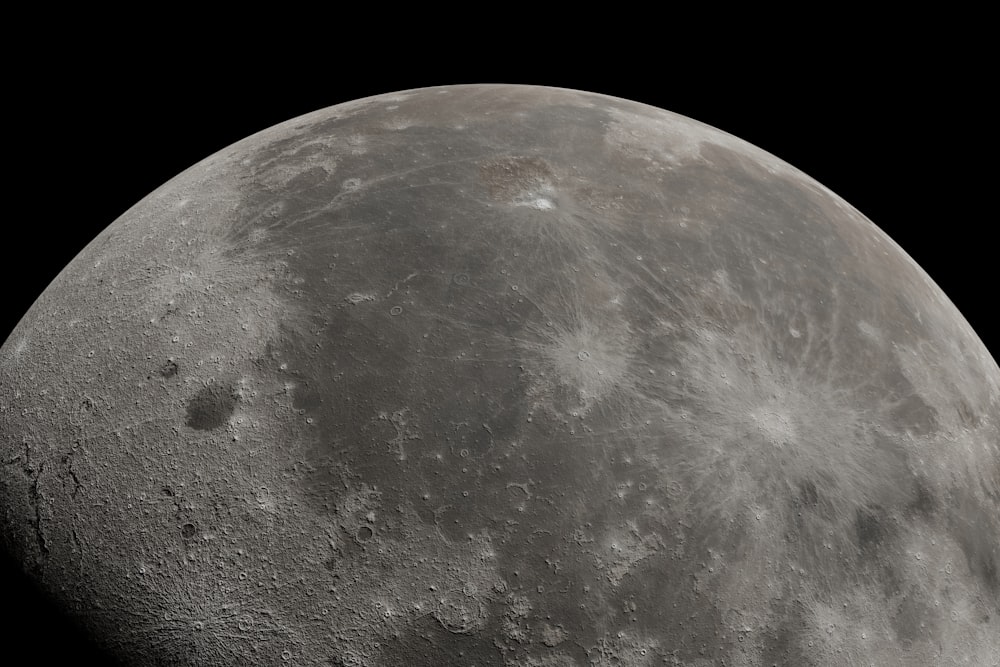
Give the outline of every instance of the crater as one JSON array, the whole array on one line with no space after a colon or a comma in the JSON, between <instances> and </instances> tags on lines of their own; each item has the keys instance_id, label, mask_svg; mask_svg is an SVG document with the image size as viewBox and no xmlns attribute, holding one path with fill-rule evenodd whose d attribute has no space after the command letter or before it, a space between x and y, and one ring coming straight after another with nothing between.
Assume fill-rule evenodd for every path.
<instances>
[{"instance_id":1,"label":"crater","mask_svg":"<svg viewBox=\"0 0 1000 667\"><path fill-rule=\"evenodd\" d=\"M191 428L205 431L217 429L225 425L234 411L237 400L237 395L233 385L211 382L202 388L188 401L185 424Z\"/></svg>"},{"instance_id":2,"label":"crater","mask_svg":"<svg viewBox=\"0 0 1000 667\"><path fill-rule=\"evenodd\" d=\"M545 341L536 347L561 384L575 394L577 404L584 412L589 411L593 404L603 399L613 391L621 389L623 384L628 385L630 351L624 342L628 340L628 334L616 327L599 328L588 321L581 321L572 326L566 327L557 324L551 328L540 329L536 332Z\"/></svg>"},{"instance_id":3,"label":"crater","mask_svg":"<svg viewBox=\"0 0 1000 667\"><path fill-rule=\"evenodd\" d=\"M480 177L486 185L492 197L496 199L519 199L530 193L534 193L551 186L553 174L551 168L545 160L534 156L506 156L480 165Z\"/></svg>"}]
</instances>

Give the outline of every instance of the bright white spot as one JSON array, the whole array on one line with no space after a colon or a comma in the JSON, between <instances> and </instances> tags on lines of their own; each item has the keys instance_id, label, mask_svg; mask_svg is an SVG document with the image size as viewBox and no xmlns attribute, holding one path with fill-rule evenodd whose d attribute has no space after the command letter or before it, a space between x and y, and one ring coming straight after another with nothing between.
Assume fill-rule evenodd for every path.
<instances>
[{"instance_id":1,"label":"bright white spot","mask_svg":"<svg viewBox=\"0 0 1000 667\"><path fill-rule=\"evenodd\" d=\"M861 319L857 324L858 329L862 334L871 339L876 340L880 340L880 333L878 329L869 323Z\"/></svg>"}]
</instances>

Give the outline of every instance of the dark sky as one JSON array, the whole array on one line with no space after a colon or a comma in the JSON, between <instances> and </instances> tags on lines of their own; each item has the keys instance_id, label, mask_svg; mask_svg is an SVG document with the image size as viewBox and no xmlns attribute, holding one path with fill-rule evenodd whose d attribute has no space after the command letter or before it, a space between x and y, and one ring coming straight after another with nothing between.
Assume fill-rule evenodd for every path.
<instances>
[{"instance_id":1,"label":"dark sky","mask_svg":"<svg viewBox=\"0 0 1000 667\"><path fill-rule=\"evenodd\" d=\"M757 62L746 56L724 65L692 65L691 58L659 58L655 67L626 51L613 56L600 51L574 65L568 56L474 61L459 54L405 58L393 65L357 70L333 57L323 62L234 54L222 48L176 60L160 52L161 45L139 45L101 56L83 54L22 79L29 92L18 99L12 141L16 146L28 138L25 175L33 198L27 216L4 226L15 235L24 263L7 262L0 270L8 284L17 285L5 315L16 319L63 266L99 231L138 200L183 169L244 136L300 114L358 97L408 88L462 82L517 82L585 89L649 103L706 122L772 152L832 189L891 235L944 290L995 352L1000 337L990 309L995 250L989 240L995 225L993 172L986 157L995 147L995 104L987 101L988 85L976 76L975 61L916 42L908 53L869 59L864 52L851 59L790 52Z\"/></svg>"},{"instance_id":2,"label":"dark sky","mask_svg":"<svg viewBox=\"0 0 1000 667\"><path fill-rule=\"evenodd\" d=\"M843 197L893 237L945 290L998 358L1000 333L993 312L996 301L995 188L990 154L995 148L995 108L988 102L986 64L961 38L925 39L919 35L895 43L885 34L844 34L840 40L811 46L808 35L792 43L770 40L729 50L708 39L701 50L677 46L667 35L644 51L625 36L615 43L582 37L545 48L520 35L496 37L474 35L456 45L429 35L403 45L372 37L358 53L330 34L305 48L296 41L151 35L141 31L131 39L49 38L37 52L56 56L50 65L28 54L14 67L8 86L8 155L18 176L7 182L8 200L21 203L7 210L2 276L8 286L1 341L44 288L86 243L130 206L181 170L244 136L300 114L362 96L428 85L483 82L532 83L590 90L641 101L695 118L756 144L801 169ZM9 637L37 636L38 665L73 657L75 664L90 664L82 639L6 568L0 574L0 601ZM386 65L365 55L393 52Z\"/></svg>"}]
</instances>

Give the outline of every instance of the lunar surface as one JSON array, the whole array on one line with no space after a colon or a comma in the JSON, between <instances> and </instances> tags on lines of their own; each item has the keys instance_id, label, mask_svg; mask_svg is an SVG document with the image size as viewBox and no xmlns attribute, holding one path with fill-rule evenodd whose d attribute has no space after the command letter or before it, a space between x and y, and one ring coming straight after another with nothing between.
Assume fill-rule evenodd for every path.
<instances>
[{"instance_id":1,"label":"lunar surface","mask_svg":"<svg viewBox=\"0 0 1000 667\"><path fill-rule=\"evenodd\" d=\"M129 664L523 667L773 665L1000 665L1000 370L964 318L925 273L877 227L822 185L768 153L696 121L623 99L564 89L483 85L410 90L331 107L260 132L201 161L142 200L95 238L48 287L0 349L0 525L6 548L103 646Z\"/></svg>"}]
</instances>

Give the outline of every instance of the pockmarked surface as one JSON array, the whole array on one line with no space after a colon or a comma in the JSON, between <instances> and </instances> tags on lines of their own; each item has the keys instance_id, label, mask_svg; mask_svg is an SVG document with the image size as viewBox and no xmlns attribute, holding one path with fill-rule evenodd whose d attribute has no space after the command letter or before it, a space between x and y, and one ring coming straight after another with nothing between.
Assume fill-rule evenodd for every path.
<instances>
[{"instance_id":1,"label":"pockmarked surface","mask_svg":"<svg viewBox=\"0 0 1000 667\"><path fill-rule=\"evenodd\" d=\"M87 246L45 291L0 350L0 526L6 546L106 646L134 664L567 667L575 665L997 665L1000 661L1000 369L955 307L901 249L861 214L802 172L732 136L666 111L603 95L538 87L481 85L412 90L332 107L265 130L198 163L135 205Z\"/></svg>"}]
</instances>

